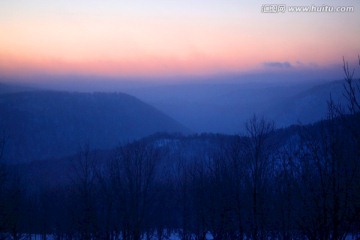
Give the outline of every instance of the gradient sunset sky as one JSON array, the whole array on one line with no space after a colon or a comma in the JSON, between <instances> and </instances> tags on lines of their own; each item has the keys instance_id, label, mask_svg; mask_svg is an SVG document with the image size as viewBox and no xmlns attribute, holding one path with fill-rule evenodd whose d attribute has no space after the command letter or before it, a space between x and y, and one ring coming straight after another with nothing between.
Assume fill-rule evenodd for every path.
<instances>
[{"instance_id":1,"label":"gradient sunset sky","mask_svg":"<svg viewBox=\"0 0 360 240\"><path fill-rule=\"evenodd\" d=\"M267 71L272 69L276 71L288 71L292 69L325 68L341 62L343 56L350 60L354 60L360 52L360 1L352 1L286 1L286 5L307 5L354 6L354 13L261 13L262 4L279 3L278 1L202 0L60 0L1 0L0 5L0 74L8 76L39 74L72 74L106 76L140 76L205 75L224 73L237 73Z\"/></svg>"}]
</instances>

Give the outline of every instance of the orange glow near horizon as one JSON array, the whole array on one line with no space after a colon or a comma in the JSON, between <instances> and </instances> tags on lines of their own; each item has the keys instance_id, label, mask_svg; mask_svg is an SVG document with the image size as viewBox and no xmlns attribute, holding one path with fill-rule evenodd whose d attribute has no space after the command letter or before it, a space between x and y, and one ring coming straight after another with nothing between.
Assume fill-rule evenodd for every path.
<instances>
[{"instance_id":1,"label":"orange glow near horizon","mask_svg":"<svg viewBox=\"0 0 360 240\"><path fill-rule=\"evenodd\" d=\"M9 3L0 11L5 17L0 17L0 73L12 75L33 73L90 74L111 76L128 75L156 76L176 74L211 74L225 72L233 72L256 71L263 68L262 62L288 62L295 67L305 67L313 63L323 67L341 61L342 56L352 57L360 52L360 33L355 23L360 21L358 13L298 15L267 15L260 12L260 4L250 4L241 9L234 1L224 6L217 2L211 2L209 9L197 7L188 14L188 6L183 7L182 11L177 11L177 5L173 6L165 13L166 7L146 10L138 6L127 6L131 10L126 11L119 7L118 13L109 6L84 10L79 6L72 9L68 6L62 6L64 13L55 11L40 0L29 0L33 5L33 10L27 11L25 7L14 6ZM91 4L100 4L93 0ZM166 4L163 0L158 4ZM235 7L239 7L237 13Z\"/></svg>"}]
</instances>

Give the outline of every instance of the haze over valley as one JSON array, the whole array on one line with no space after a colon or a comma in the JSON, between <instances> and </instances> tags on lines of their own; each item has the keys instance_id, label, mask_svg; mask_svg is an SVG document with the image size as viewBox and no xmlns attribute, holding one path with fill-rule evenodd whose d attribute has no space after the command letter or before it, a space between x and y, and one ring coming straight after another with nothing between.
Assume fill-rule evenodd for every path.
<instances>
[{"instance_id":1,"label":"haze over valley","mask_svg":"<svg viewBox=\"0 0 360 240\"><path fill-rule=\"evenodd\" d=\"M215 0L182 1L178 0L75 0L0 0L0 240L263 240L278 239L341 240L360 239L360 1L347 0L322 2L306 0L271 3L265 1Z\"/></svg>"}]
</instances>

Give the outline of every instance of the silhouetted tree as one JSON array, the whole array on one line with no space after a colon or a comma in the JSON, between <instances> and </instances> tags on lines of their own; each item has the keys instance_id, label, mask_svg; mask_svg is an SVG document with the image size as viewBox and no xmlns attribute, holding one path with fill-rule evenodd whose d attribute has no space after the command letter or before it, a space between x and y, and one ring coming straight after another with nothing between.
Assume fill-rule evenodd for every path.
<instances>
[{"instance_id":1,"label":"silhouetted tree","mask_svg":"<svg viewBox=\"0 0 360 240\"><path fill-rule=\"evenodd\" d=\"M360 77L359 79L355 79L354 75L355 71L353 69L352 72L349 68L348 62L346 62L344 58L343 61L343 69L345 76L344 90L344 94L343 94L347 101L347 107L350 114L355 114L360 112ZM360 67L360 55L358 58L358 63Z\"/></svg>"},{"instance_id":2,"label":"silhouetted tree","mask_svg":"<svg viewBox=\"0 0 360 240\"><path fill-rule=\"evenodd\" d=\"M190 197L191 217L191 231L195 237L196 240L204 240L209 229L209 220L214 219L212 213L215 213L211 209L211 200L211 196L216 190L210 188L216 186L211 186L210 173L211 160L207 153L203 153L195 159L194 158L189 166L188 165L189 170L190 184L189 188L190 192ZM214 206L217 203L213 202Z\"/></svg>"},{"instance_id":3,"label":"silhouetted tree","mask_svg":"<svg viewBox=\"0 0 360 240\"><path fill-rule=\"evenodd\" d=\"M244 147L242 142L243 138L237 135L228 145L224 147L224 156L229 165L229 173L228 173L231 178L231 188L233 200L233 209L235 212L235 217L234 222L236 230L237 236L234 236L238 239L242 239L246 231L248 231L245 222L245 214L246 202L245 185L247 173L247 168L246 159L244 155Z\"/></svg>"},{"instance_id":4,"label":"silhouetted tree","mask_svg":"<svg viewBox=\"0 0 360 240\"><path fill-rule=\"evenodd\" d=\"M4 208L5 216L5 230L13 240L19 240L23 238L23 234L22 230L24 226L23 222L25 213L24 208L24 202L25 196L24 198L25 192L24 185L21 181L21 178L18 173L12 172L9 178L7 186L5 190L5 210Z\"/></svg>"},{"instance_id":5,"label":"silhouetted tree","mask_svg":"<svg viewBox=\"0 0 360 240\"><path fill-rule=\"evenodd\" d=\"M180 225L179 223L180 231L180 238L183 240L190 240L191 238L191 192L190 188L191 184L191 178L189 166L184 158L180 156L177 156L175 169L174 170L174 177L175 175L174 183L177 194L177 201L179 208L179 217Z\"/></svg>"},{"instance_id":6,"label":"silhouetted tree","mask_svg":"<svg viewBox=\"0 0 360 240\"><path fill-rule=\"evenodd\" d=\"M360 216L360 212L359 203L360 197L359 193L360 189L359 184L360 179L359 136L360 125L359 124L359 82L354 81L354 72L350 72L348 65L345 61L343 68L345 73L344 96L346 97L348 110L347 112L342 110L341 106L333 102L331 96L328 105L328 115L326 120L320 122L320 128L303 131L301 156L299 162L302 164L297 168L300 173L299 184L299 191L302 205L299 209L299 217L298 222L305 235L310 239L343 239L350 234L353 233Z\"/></svg>"},{"instance_id":7,"label":"silhouetted tree","mask_svg":"<svg viewBox=\"0 0 360 240\"><path fill-rule=\"evenodd\" d=\"M0 138L0 239L4 238L3 237L2 235L6 227L6 223L5 206L5 185L7 178L7 172L5 164L3 161L3 157L5 144L5 140L2 136L2 138Z\"/></svg>"},{"instance_id":8,"label":"silhouetted tree","mask_svg":"<svg viewBox=\"0 0 360 240\"><path fill-rule=\"evenodd\" d=\"M114 172L111 164L105 164L100 168L99 168L97 172L97 176L99 184L99 191L100 195L99 200L101 206L99 216L102 223L101 236L102 239L110 240L111 239L116 239L117 236L119 236L119 229L117 226L116 211L115 207L117 194L115 189L117 188L115 178L112 174Z\"/></svg>"},{"instance_id":9,"label":"silhouetted tree","mask_svg":"<svg viewBox=\"0 0 360 240\"><path fill-rule=\"evenodd\" d=\"M214 239L223 240L243 238L243 227L241 222L243 219L243 206L239 206L244 203L244 183L243 181L245 165L241 164L242 159L236 141L234 145L227 142L218 142L218 148L210 156L210 161L208 161L208 183L207 190L209 214L209 229L213 235Z\"/></svg>"},{"instance_id":10,"label":"silhouetted tree","mask_svg":"<svg viewBox=\"0 0 360 240\"><path fill-rule=\"evenodd\" d=\"M94 156L90 150L89 145L85 145L79 153L77 158L73 164L73 187L73 201L74 206L73 211L76 229L77 234L79 234L80 239L88 240L93 239L97 237L98 229L98 220L96 204L97 201L96 196L96 165Z\"/></svg>"},{"instance_id":11,"label":"silhouetted tree","mask_svg":"<svg viewBox=\"0 0 360 240\"><path fill-rule=\"evenodd\" d=\"M273 198L271 202L269 199L268 205L273 204L272 208L273 208L272 224L271 228L275 232L277 237L284 240L289 239L297 239L299 232L297 228L296 219L297 215L296 214L298 204L297 186L299 163L297 155L299 142L297 136L293 139L289 139L285 146L280 149L276 155L276 158L274 178L272 181L274 186L273 191Z\"/></svg>"},{"instance_id":12,"label":"silhouetted tree","mask_svg":"<svg viewBox=\"0 0 360 240\"><path fill-rule=\"evenodd\" d=\"M271 154L274 149L274 144L270 139L270 135L274 130L274 123L258 117L254 115L245 125L247 134L247 138L244 142L244 149L246 157L248 161L248 184L251 196L251 203L250 201L251 209L250 215L251 227L251 235L253 239L264 239L266 235L265 231L266 227L267 209L265 205L266 201L266 185L269 175L272 171Z\"/></svg>"},{"instance_id":13,"label":"silhouetted tree","mask_svg":"<svg viewBox=\"0 0 360 240\"><path fill-rule=\"evenodd\" d=\"M112 168L113 171L112 176L113 176L117 195L117 203L116 203L119 214L122 238L125 240L140 240L146 229L146 225L145 221L149 216L154 205L154 188L156 181L156 169L161 156L160 150L153 146L142 142L133 142L119 148L117 157L113 163Z\"/></svg>"}]
</instances>

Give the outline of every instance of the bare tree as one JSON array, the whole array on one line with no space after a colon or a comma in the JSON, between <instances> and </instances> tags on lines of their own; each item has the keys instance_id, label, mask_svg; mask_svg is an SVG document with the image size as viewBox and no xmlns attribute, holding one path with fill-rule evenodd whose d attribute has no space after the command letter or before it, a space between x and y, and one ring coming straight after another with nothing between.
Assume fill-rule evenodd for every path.
<instances>
[{"instance_id":1,"label":"bare tree","mask_svg":"<svg viewBox=\"0 0 360 240\"><path fill-rule=\"evenodd\" d=\"M343 94L347 101L347 105L349 113L354 114L359 113L360 111L360 99L359 101L360 95L360 78L356 80L354 76L355 70L350 71L348 62L346 62L344 58L343 60L343 69L345 76L344 90L344 94ZM358 63L360 67L360 56L358 56Z\"/></svg>"},{"instance_id":2,"label":"bare tree","mask_svg":"<svg viewBox=\"0 0 360 240\"><path fill-rule=\"evenodd\" d=\"M244 142L245 150L249 168L248 169L250 193L251 195L251 229L252 227L251 234L253 239L264 239L266 234L265 232L266 212L264 204L265 200L266 182L271 171L271 153L274 149L273 142L270 141L270 135L274 130L274 123L270 121L267 121L263 118L259 118L254 115L246 124L247 138Z\"/></svg>"},{"instance_id":3,"label":"bare tree","mask_svg":"<svg viewBox=\"0 0 360 240\"><path fill-rule=\"evenodd\" d=\"M237 226L237 239L243 239L245 232L246 232L245 215L246 196L245 191L246 167L246 165L242 142L242 138L238 136L225 148L225 158L229 165L229 176L231 176L232 188L231 190L234 203L234 210L236 216L234 221Z\"/></svg>"},{"instance_id":4,"label":"bare tree","mask_svg":"<svg viewBox=\"0 0 360 240\"><path fill-rule=\"evenodd\" d=\"M94 157L92 153L88 144L82 147L75 162L73 164L73 188L74 194L73 199L75 205L73 209L75 223L77 227L77 232L80 238L85 240L89 240L95 238L98 230L95 193L96 195L96 166Z\"/></svg>"},{"instance_id":5,"label":"bare tree","mask_svg":"<svg viewBox=\"0 0 360 240\"><path fill-rule=\"evenodd\" d=\"M1 232L3 232L5 227L5 203L4 201L5 197L4 195L5 191L5 185L7 174L6 167L2 160L3 160L3 157L5 142L4 138L0 138L0 240L1 238Z\"/></svg>"},{"instance_id":6,"label":"bare tree","mask_svg":"<svg viewBox=\"0 0 360 240\"><path fill-rule=\"evenodd\" d=\"M298 169L300 173L298 189L302 205L299 209L299 215L298 222L300 227L306 236L310 239L344 239L353 231L355 222L359 220L360 214L358 201L359 197L359 171L360 167L357 153L357 144L353 139L350 129L347 127L348 119L339 118L337 107L330 98L328 105L328 119L321 122L317 128L312 127L302 133L302 148L299 161L300 165Z\"/></svg>"},{"instance_id":7,"label":"bare tree","mask_svg":"<svg viewBox=\"0 0 360 240\"><path fill-rule=\"evenodd\" d=\"M140 240L145 231L146 222L145 221L149 216L150 210L153 206L154 193L153 189L156 181L156 168L161 156L159 149L149 144L142 142L134 142L120 147L118 150L118 155L116 159L113 163L113 171L112 175L117 188L116 192L118 193L117 204L120 220L121 218L121 229L122 239L127 240Z\"/></svg>"},{"instance_id":8,"label":"bare tree","mask_svg":"<svg viewBox=\"0 0 360 240\"><path fill-rule=\"evenodd\" d=\"M209 220L213 218L214 222L216 217L213 213L217 212L213 210L217 207L221 207L215 201L211 202L213 200L210 199L216 200L213 193L217 190L211 188L210 177L210 173L209 169L211 166L211 159L209 159L209 154L204 152L199 156L191 160L191 164L189 164L188 168L190 180L189 183L190 197L191 219L187 219L191 221L191 231L195 237L196 240L206 240L206 234L210 227L209 224ZM218 196L222 193L218 192ZM211 203L214 205L211 207Z\"/></svg>"},{"instance_id":9,"label":"bare tree","mask_svg":"<svg viewBox=\"0 0 360 240\"><path fill-rule=\"evenodd\" d=\"M105 164L99 168L96 174L99 184L99 191L101 195L99 199L101 205L100 216L100 221L102 221L101 238L106 240L115 239L119 235L119 231L116 225L116 219L115 208L114 206L116 202L116 189L114 179L112 175L113 171L112 164Z\"/></svg>"},{"instance_id":10,"label":"bare tree","mask_svg":"<svg viewBox=\"0 0 360 240\"><path fill-rule=\"evenodd\" d=\"M176 163L174 167L174 187L177 193L176 196L177 196L176 201L179 208L179 218L180 222L179 226L181 230L180 235L181 240L191 240L191 188L190 190L191 178L190 169L187 162L185 158L180 156L180 153L173 158L176 158Z\"/></svg>"},{"instance_id":11,"label":"bare tree","mask_svg":"<svg viewBox=\"0 0 360 240\"><path fill-rule=\"evenodd\" d=\"M275 173L273 181L274 183L274 188L273 192L274 198L273 204L274 212L272 218L273 225L272 228L276 233L279 239L296 239L297 234L298 234L296 222L296 210L298 205L298 196L296 191L298 178L299 162L297 157L298 147L298 139L297 137L291 140L276 153Z\"/></svg>"},{"instance_id":12,"label":"bare tree","mask_svg":"<svg viewBox=\"0 0 360 240\"><path fill-rule=\"evenodd\" d=\"M14 240L18 240L22 239L23 235L21 230L24 226L23 222L24 218L23 217L25 213L24 208L24 199L25 189L20 176L17 172L12 172L7 181L7 185L5 189L4 206L4 211L5 219L4 217L5 225L5 230L8 234L10 238Z\"/></svg>"},{"instance_id":13,"label":"bare tree","mask_svg":"<svg viewBox=\"0 0 360 240\"><path fill-rule=\"evenodd\" d=\"M5 139L4 137L0 139L0 239L6 239L10 238L16 240L22 238L23 234L21 234L22 220L22 216L24 208L24 187L21 181L21 177L17 172L13 171L9 171L6 165L3 161L3 157L5 144Z\"/></svg>"}]
</instances>

